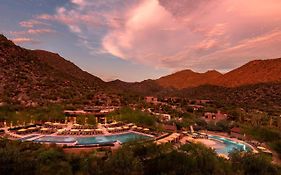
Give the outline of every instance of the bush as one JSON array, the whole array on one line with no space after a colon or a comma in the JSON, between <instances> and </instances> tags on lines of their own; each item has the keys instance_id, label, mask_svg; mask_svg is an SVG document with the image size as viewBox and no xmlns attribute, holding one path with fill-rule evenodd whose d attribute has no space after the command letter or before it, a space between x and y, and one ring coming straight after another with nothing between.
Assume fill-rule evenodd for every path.
<instances>
[{"instance_id":1,"label":"bush","mask_svg":"<svg viewBox=\"0 0 281 175\"><path fill-rule=\"evenodd\" d=\"M112 118L116 120L121 121L138 124L140 125L151 126L155 126L156 122L156 117L149 114L148 114L139 110L133 110L129 108L123 108L118 111L109 115L109 118Z\"/></svg>"}]
</instances>

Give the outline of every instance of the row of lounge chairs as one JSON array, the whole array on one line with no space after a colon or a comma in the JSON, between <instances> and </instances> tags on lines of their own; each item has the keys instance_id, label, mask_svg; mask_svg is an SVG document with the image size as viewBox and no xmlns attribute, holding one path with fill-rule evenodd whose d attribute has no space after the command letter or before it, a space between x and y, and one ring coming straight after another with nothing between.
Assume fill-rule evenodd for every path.
<instances>
[{"instance_id":1,"label":"row of lounge chairs","mask_svg":"<svg viewBox=\"0 0 281 175\"><path fill-rule=\"evenodd\" d=\"M50 128L61 129L67 126L67 124L59 123L45 122L43 126L46 128Z\"/></svg>"},{"instance_id":2,"label":"row of lounge chairs","mask_svg":"<svg viewBox=\"0 0 281 175\"><path fill-rule=\"evenodd\" d=\"M96 126L92 125L84 125L74 124L72 127L72 129L97 129Z\"/></svg>"},{"instance_id":3,"label":"row of lounge chairs","mask_svg":"<svg viewBox=\"0 0 281 175\"><path fill-rule=\"evenodd\" d=\"M107 130L109 133L113 133L126 131L130 130L130 127L128 126L124 126L120 127L111 127L107 128Z\"/></svg>"},{"instance_id":4,"label":"row of lounge chairs","mask_svg":"<svg viewBox=\"0 0 281 175\"><path fill-rule=\"evenodd\" d=\"M160 139L156 141L156 144L162 144L171 143L175 143L179 142L181 138L181 134L177 133L172 133L172 134L166 137Z\"/></svg>"},{"instance_id":5,"label":"row of lounge chairs","mask_svg":"<svg viewBox=\"0 0 281 175\"><path fill-rule=\"evenodd\" d=\"M108 128L121 127L125 125L123 122L111 122L113 123L106 124L105 127Z\"/></svg>"},{"instance_id":6,"label":"row of lounge chairs","mask_svg":"<svg viewBox=\"0 0 281 175\"><path fill-rule=\"evenodd\" d=\"M147 134L154 135L154 133L148 128L139 127L135 126L132 126L132 130L135 131Z\"/></svg>"},{"instance_id":7,"label":"row of lounge chairs","mask_svg":"<svg viewBox=\"0 0 281 175\"><path fill-rule=\"evenodd\" d=\"M23 128L18 130L13 131L17 134L22 135L24 135L34 133L49 134L51 134L57 131L55 128L47 128L35 127L31 127L29 128L25 128L27 129Z\"/></svg>"},{"instance_id":8,"label":"row of lounge chairs","mask_svg":"<svg viewBox=\"0 0 281 175\"><path fill-rule=\"evenodd\" d=\"M59 130L58 135L92 135L103 134L102 130L100 129L70 129L72 130L66 130L60 131Z\"/></svg>"}]
</instances>

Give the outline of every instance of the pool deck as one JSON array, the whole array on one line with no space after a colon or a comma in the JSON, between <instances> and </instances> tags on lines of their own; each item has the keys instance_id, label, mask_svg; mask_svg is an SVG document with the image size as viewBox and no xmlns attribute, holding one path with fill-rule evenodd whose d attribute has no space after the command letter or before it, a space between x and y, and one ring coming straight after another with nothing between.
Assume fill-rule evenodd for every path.
<instances>
[{"instance_id":1,"label":"pool deck","mask_svg":"<svg viewBox=\"0 0 281 175\"><path fill-rule=\"evenodd\" d=\"M79 138L77 137L82 138L93 137L106 136L110 136L123 134L134 133L142 135L151 137L155 137L155 136L144 133L131 130L127 130L129 131L120 132L110 133L102 134L86 135L60 135L56 133L56 134L43 135L43 134L40 135L41 137L46 136L62 137L70 137Z\"/></svg>"},{"instance_id":2,"label":"pool deck","mask_svg":"<svg viewBox=\"0 0 281 175\"><path fill-rule=\"evenodd\" d=\"M247 146L251 148L253 153L259 153L257 149L253 146L250 144L244 141L240 140L236 138L230 138L228 134L224 133L220 133L212 132L207 131L207 133L206 131L207 135L216 136L222 137L230 140L234 142L235 142L246 145Z\"/></svg>"},{"instance_id":3,"label":"pool deck","mask_svg":"<svg viewBox=\"0 0 281 175\"><path fill-rule=\"evenodd\" d=\"M46 135L42 134L38 134L38 136L36 136L29 138L31 136L36 134L32 133L34 134L23 135L25 136L18 135L22 137L21 138L17 138L20 139L28 138L24 141L34 141L43 137L61 137L77 138L84 138L101 137L111 136L127 134L132 133L149 137L154 140L155 140L155 136L148 134L135 131L131 130L127 130L129 131L115 133L111 133L94 135L64 135L50 134ZM40 141L37 143L46 144L54 144L54 143L58 145L76 146L93 146L93 147L102 146L99 144L95 144L79 145L78 142L78 141L61 142L45 141Z\"/></svg>"},{"instance_id":4,"label":"pool deck","mask_svg":"<svg viewBox=\"0 0 281 175\"><path fill-rule=\"evenodd\" d=\"M196 139L191 137L192 136L185 136L179 141L183 144L187 142L198 143L200 143L206 145L206 146L214 149L219 145L216 145L219 141L215 139L209 138L200 138ZM220 137L225 138L234 142L234 143L238 143L243 144L250 147L251 148L253 153L258 153L258 151L251 145L246 142L233 138L231 138L224 134L220 134L208 133L208 132L205 134L212 136L216 136ZM230 158L227 155L223 154L218 154L218 156L228 159Z\"/></svg>"}]
</instances>

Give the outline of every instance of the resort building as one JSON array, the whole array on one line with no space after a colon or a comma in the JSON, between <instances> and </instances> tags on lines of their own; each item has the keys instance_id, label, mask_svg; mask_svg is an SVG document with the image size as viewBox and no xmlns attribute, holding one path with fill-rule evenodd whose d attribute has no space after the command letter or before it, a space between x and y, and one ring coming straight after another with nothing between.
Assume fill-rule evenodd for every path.
<instances>
[{"instance_id":1,"label":"resort building","mask_svg":"<svg viewBox=\"0 0 281 175\"><path fill-rule=\"evenodd\" d=\"M204 104L212 102L209 100L202 100L199 99L195 100L196 104Z\"/></svg>"},{"instance_id":2,"label":"resort building","mask_svg":"<svg viewBox=\"0 0 281 175\"><path fill-rule=\"evenodd\" d=\"M145 99L146 102L149 103L157 104L158 102L158 98L156 97L150 96L146 96Z\"/></svg>"},{"instance_id":3,"label":"resort building","mask_svg":"<svg viewBox=\"0 0 281 175\"><path fill-rule=\"evenodd\" d=\"M198 111L200 109L204 108L204 106L200 105L187 105L193 109L193 111Z\"/></svg>"},{"instance_id":4,"label":"resort building","mask_svg":"<svg viewBox=\"0 0 281 175\"><path fill-rule=\"evenodd\" d=\"M217 111L217 113L206 112L204 115L204 118L206 122L214 121L215 123L222 120L226 120L228 116L227 114L222 113L219 111Z\"/></svg>"},{"instance_id":5,"label":"resort building","mask_svg":"<svg viewBox=\"0 0 281 175\"><path fill-rule=\"evenodd\" d=\"M175 124L162 124L161 126L164 130L171 131L176 131L177 129L177 128Z\"/></svg>"},{"instance_id":6,"label":"resort building","mask_svg":"<svg viewBox=\"0 0 281 175\"><path fill-rule=\"evenodd\" d=\"M87 108L83 110L64 110L64 113L69 121L76 121L75 118L80 115L91 115L95 117L97 123L106 123L106 114L107 114L114 111L115 110L119 108L117 107L94 107L92 108Z\"/></svg>"}]
</instances>

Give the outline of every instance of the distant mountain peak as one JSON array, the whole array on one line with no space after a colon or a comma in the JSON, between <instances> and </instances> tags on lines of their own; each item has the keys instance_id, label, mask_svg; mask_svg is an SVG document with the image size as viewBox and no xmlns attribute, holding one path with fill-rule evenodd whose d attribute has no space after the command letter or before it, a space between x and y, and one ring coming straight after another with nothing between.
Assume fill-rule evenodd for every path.
<instances>
[{"instance_id":1,"label":"distant mountain peak","mask_svg":"<svg viewBox=\"0 0 281 175\"><path fill-rule=\"evenodd\" d=\"M188 69L181 71L162 77L157 80L158 84L164 87L172 87L180 89L185 88L194 87L207 84L229 87L235 87L253 84L281 81L281 57L276 59L258 60L254 60L249 62L244 65L225 74L221 74L221 73L215 70L209 70L204 73L198 73L191 71L193 70Z\"/></svg>"},{"instance_id":2,"label":"distant mountain peak","mask_svg":"<svg viewBox=\"0 0 281 175\"><path fill-rule=\"evenodd\" d=\"M201 73L195 72L189 69L185 69L187 70L180 71L167 76L162 77L155 81L161 86L166 87L173 87L179 89L191 87L194 87L206 84L209 84L215 79L222 75L222 74L214 70L211 70L204 73Z\"/></svg>"},{"instance_id":3,"label":"distant mountain peak","mask_svg":"<svg viewBox=\"0 0 281 175\"><path fill-rule=\"evenodd\" d=\"M8 39L2 34L0 34L0 44L3 45L10 46L14 46L15 45L12 41Z\"/></svg>"},{"instance_id":4,"label":"distant mountain peak","mask_svg":"<svg viewBox=\"0 0 281 175\"><path fill-rule=\"evenodd\" d=\"M256 60L251 61L244 65L225 74L224 74L223 78L217 81L217 85L231 87L235 87L253 84L264 83L273 82L277 82L281 81L281 58L275 58L277 59Z\"/></svg>"},{"instance_id":5,"label":"distant mountain peak","mask_svg":"<svg viewBox=\"0 0 281 175\"><path fill-rule=\"evenodd\" d=\"M221 75L223 74L216 70L209 70L204 73L206 74L221 74Z\"/></svg>"},{"instance_id":6,"label":"distant mountain peak","mask_svg":"<svg viewBox=\"0 0 281 175\"><path fill-rule=\"evenodd\" d=\"M0 40L9 40L2 34L0 34Z\"/></svg>"}]
</instances>

